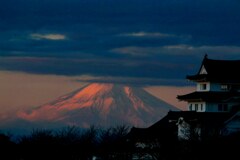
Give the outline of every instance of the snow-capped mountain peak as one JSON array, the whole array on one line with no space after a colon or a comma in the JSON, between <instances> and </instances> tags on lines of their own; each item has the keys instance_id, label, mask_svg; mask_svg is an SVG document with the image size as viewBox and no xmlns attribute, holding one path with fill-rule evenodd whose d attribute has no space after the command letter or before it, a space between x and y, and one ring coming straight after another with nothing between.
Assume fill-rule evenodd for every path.
<instances>
[{"instance_id":1,"label":"snow-capped mountain peak","mask_svg":"<svg viewBox=\"0 0 240 160\"><path fill-rule=\"evenodd\" d=\"M108 83L92 83L83 88L69 94L63 96L54 101L41 106L28 112L19 112L18 116L23 119L28 120L33 122L38 121L60 122L66 124L72 124L84 127L87 127L91 125L100 125L107 126L120 124L135 125L133 126L144 127L150 125L156 121L160 119L170 110L176 110L176 108L151 95L141 88L137 88L128 86L112 84Z\"/></svg>"}]
</instances>

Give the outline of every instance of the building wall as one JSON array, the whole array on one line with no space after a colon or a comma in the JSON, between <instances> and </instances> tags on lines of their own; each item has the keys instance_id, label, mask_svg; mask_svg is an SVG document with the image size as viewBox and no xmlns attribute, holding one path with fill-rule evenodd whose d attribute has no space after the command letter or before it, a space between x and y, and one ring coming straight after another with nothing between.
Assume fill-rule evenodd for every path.
<instances>
[{"instance_id":1,"label":"building wall","mask_svg":"<svg viewBox=\"0 0 240 160\"><path fill-rule=\"evenodd\" d=\"M206 106L206 112L218 112L218 104L216 103L207 103Z\"/></svg>"},{"instance_id":2,"label":"building wall","mask_svg":"<svg viewBox=\"0 0 240 160\"><path fill-rule=\"evenodd\" d=\"M206 110L206 103L204 102L192 102L188 103L188 110L190 111L205 112Z\"/></svg>"},{"instance_id":3,"label":"building wall","mask_svg":"<svg viewBox=\"0 0 240 160\"><path fill-rule=\"evenodd\" d=\"M190 111L205 112L224 112L229 111L233 108L231 107L238 104L239 103L227 103L227 110L225 111L223 110L219 111L219 104L224 105L224 103L214 103L198 102L189 102L188 105L188 110Z\"/></svg>"},{"instance_id":4,"label":"building wall","mask_svg":"<svg viewBox=\"0 0 240 160\"><path fill-rule=\"evenodd\" d=\"M204 92L210 91L210 83L208 82L199 82L201 83L197 83L197 91ZM205 84L206 84L206 89L202 89L202 85Z\"/></svg>"},{"instance_id":5,"label":"building wall","mask_svg":"<svg viewBox=\"0 0 240 160\"><path fill-rule=\"evenodd\" d=\"M219 111L219 104L225 104L223 103L206 103L206 110L204 111L209 112L227 112L225 111ZM232 106L239 104L237 103L227 103L228 107L227 105L227 111L230 111L232 108Z\"/></svg>"},{"instance_id":6,"label":"building wall","mask_svg":"<svg viewBox=\"0 0 240 160\"><path fill-rule=\"evenodd\" d=\"M221 84L213 83L211 83L210 87L210 91L225 91L221 89Z\"/></svg>"},{"instance_id":7,"label":"building wall","mask_svg":"<svg viewBox=\"0 0 240 160\"><path fill-rule=\"evenodd\" d=\"M225 84L217 83L203 82L199 82L198 84L197 82L196 90L200 92L215 91L225 92L229 91L230 87L232 86L228 84L229 85ZM203 88L203 84L206 84L206 88L204 90Z\"/></svg>"},{"instance_id":8,"label":"building wall","mask_svg":"<svg viewBox=\"0 0 240 160\"><path fill-rule=\"evenodd\" d=\"M233 87L229 84L225 84L217 83L211 83L210 88L211 91L218 91L223 92L227 92Z\"/></svg>"}]
</instances>

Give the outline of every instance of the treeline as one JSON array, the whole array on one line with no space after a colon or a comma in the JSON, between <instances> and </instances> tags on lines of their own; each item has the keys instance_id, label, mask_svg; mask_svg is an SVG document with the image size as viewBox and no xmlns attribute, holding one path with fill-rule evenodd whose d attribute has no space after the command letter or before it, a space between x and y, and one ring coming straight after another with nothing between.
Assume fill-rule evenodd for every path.
<instances>
[{"instance_id":1,"label":"treeline","mask_svg":"<svg viewBox=\"0 0 240 160\"><path fill-rule=\"evenodd\" d=\"M84 130L77 127L67 127L57 131L49 130L33 130L31 134L19 137L16 142L11 141L11 136L7 136L6 134L0 134L0 159L11 160L73 160L111 159L130 159L128 151L132 150L131 145L127 144L126 137L129 131L129 127L123 126L118 126L105 129L101 128L94 127Z\"/></svg>"},{"instance_id":2,"label":"treeline","mask_svg":"<svg viewBox=\"0 0 240 160\"><path fill-rule=\"evenodd\" d=\"M31 134L19 137L17 141L12 141L10 136L4 134L0 134L0 159L7 160L88 160L130 160L135 159L150 160L187 160L222 159L226 160L239 159L240 139L240 133L236 133L231 135L226 136L216 135L202 139L198 137L187 140L179 140L176 135L176 133L167 133L161 134L161 137L156 137L153 139L146 135L140 139L133 137L129 134L129 127L123 126L119 126L115 127L105 129L94 127L85 130L75 127L67 127L57 131L49 130L33 130Z\"/></svg>"}]
</instances>

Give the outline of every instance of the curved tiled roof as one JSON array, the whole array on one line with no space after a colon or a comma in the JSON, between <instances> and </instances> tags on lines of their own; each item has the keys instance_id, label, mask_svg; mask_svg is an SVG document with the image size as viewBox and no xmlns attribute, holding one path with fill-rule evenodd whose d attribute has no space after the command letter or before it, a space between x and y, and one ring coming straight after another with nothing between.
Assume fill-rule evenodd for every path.
<instances>
[{"instance_id":1,"label":"curved tiled roof","mask_svg":"<svg viewBox=\"0 0 240 160\"><path fill-rule=\"evenodd\" d=\"M197 74L195 75L193 75L187 76L187 79L195 81L209 81L223 83L240 83L240 75L239 77L240 71L239 73L240 65L240 60L218 60L208 59L206 55L205 58L204 58L201 66ZM205 71L206 69L207 74L200 74L201 69L204 65Z\"/></svg>"},{"instance_id":2,"label":"curved tiled roof","mask_svg":"<svg viewBox=\"0 0 240 160\"><path fill-rule=\"evenodd\" d=\"M224 102L228 102L229 100L234 101L240 102L240 92L218 92L211 91L207 92L195 92L188 94L184 95L180 95L176 97L180 100L195 101L201 101L216 102L220 102L218 101Z\"/></svg>"}]
</instances>

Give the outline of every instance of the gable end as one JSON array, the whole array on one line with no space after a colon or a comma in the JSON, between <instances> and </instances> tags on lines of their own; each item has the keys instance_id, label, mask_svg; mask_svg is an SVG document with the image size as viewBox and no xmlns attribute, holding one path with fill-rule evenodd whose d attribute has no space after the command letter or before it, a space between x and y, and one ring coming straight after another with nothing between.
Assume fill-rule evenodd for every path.
<instances>
[{"instance_id":1,"label":"gable end","mask_svg":"<svg viewBox=\"0 0 240 160\"><path fill-rule=\"evenodd\" d=\"M200 70L199 74L208 74L204 66L203 64Z\"/></svg>"}]
</instances>

